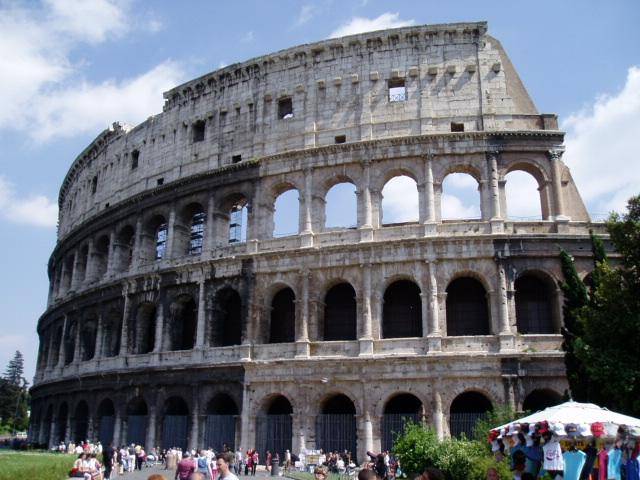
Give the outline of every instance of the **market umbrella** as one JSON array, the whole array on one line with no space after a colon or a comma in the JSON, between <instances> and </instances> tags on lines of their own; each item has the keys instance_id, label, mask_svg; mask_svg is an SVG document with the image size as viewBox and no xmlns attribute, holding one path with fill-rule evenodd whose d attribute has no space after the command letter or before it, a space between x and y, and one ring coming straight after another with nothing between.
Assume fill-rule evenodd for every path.
<instances>
[{"instance_id":1,"label":"market umbrella","mask_svg":"<svg viewBox=\"0 0 640 480\"><path fill-rule=\"evenodd\" d=\"M640 427L640 419L614 412L602 407L589 403L582 403L569 401L562 404L548 408L530 415L493 429L491 430L500 430L503 428L511 427L522 423L534 424L538 422L546 421L550 424L556 423L569 424L586 424L590 425L597 422L604 424L609 423L617 425L625 425L629 427Z\"/></svg>"}]
</instances>

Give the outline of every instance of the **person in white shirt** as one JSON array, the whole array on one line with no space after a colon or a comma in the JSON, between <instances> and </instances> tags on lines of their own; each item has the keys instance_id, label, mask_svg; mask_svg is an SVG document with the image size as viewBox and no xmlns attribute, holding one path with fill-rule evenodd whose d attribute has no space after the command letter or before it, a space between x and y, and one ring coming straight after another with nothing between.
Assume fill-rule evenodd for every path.
<instances>
[{"instance_id":1,"label":"person in white shirt","mask_svg":"<svg viewBox=\"0 0 640 480\"><path fill-rule=\"evenodd\" d=\"M216 455L216 463L217 469L219 473L219 480L239 480L235 474L231 472L230 467L233 461L233 455L228 452L224 452Z\"/></svg>"}]
</instances>

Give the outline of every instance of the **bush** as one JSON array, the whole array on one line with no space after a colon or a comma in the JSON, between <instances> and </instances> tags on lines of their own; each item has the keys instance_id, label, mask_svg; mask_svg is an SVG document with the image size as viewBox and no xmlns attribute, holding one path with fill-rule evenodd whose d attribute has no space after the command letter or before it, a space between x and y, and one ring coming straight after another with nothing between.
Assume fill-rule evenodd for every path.
<instances>
[{"instance_id":1,"label":"bush","mask_svg":"<svg viewBox=\"0 0 640 480\"><path fill-rule=\"evenodd\" d=\"M407 424L403 434L397 437L393 452L400 460L402 470L410 475L422 473L426 467L436 467L444 472L448 480L484 480L486 476L486 470L492 466L497 468L503 479L510 478L509 466L506 462L498 463L487 449L486 441L447 439L440 441L433 429L417 424Z\"/></svg>"}]
</instances>

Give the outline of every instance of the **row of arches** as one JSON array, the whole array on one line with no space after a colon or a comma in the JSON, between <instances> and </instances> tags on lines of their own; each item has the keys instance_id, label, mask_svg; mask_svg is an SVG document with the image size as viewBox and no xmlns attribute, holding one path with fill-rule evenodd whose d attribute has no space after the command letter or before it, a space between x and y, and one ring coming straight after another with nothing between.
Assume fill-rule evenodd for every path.
<instances>
[{"instance_id":1,"label":"row of arches","mask_svg":"<svg viewBox=\"0 0 640 480\"><path fill-rule=\"evenodd\" d=\"M149 406L141 395L131 399L119 410L110 398L103 399L98 405L92 417L87 401L79 401L71 413L67 402L61 402L56 411L50 404L43 416L35 418L40 441L52 445L65 441L81 442L87 439L96 439L105 445L120 443L146 445L151 442L164 448L211 447L220 452L225 444L230 447L240 446L240 408L233 398L225 393L217 393L209 400L201 412L192 412L182 396L171 396L164 401L157 412L155 406ZM313 427L315 431L315 448L331 451L349 451L356 455L358 438L357 410L353 400L343 393L334 393L323 399L318 406ZM293 451L294 421L297 413L286 395L274 394L263 401L254 418L255 446L262 453L269 451L284 454L285 450ZM385 401L379 419L372 418L374 429L379 434L382 450L392 450L395 435L401 432L406 422L426 422L431 414L421 400L415 394L398 392ZM470 390L456 396L445 413L451 436L472 436L476 421L494 408L491 400L482 392ZM537 411L559 403L562 398L555 391L540 388L531 392L524 400L523 407L524 411Z\"/></svg>"}]
</instances>

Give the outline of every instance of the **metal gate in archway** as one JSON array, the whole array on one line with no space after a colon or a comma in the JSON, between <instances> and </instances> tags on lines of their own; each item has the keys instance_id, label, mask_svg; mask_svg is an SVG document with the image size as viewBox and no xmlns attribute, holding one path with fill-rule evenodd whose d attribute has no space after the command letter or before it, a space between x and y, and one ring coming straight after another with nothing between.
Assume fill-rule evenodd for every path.
<instances>
[{"instance_id":1,"label":"metal gate in archway","mask_svg":"<svg viewBox=\"0 0 640 480\"><path fill-rule=\"evenodd\" d=\"M339 452L350 451L354 460L356 456L356 419L354 414L319 414L316 421L316 448L322 449L326 452L331 452L335 451Z\"/></svg>"},{"instance_id":2,"label":"metal gate in archway","mask_svg":"<svg viewBox=\"0 0 640 480\"><path fill-rule=\"evenodd\" d=\"M205 423L204 442L206 448L211 448L217 452L221 452L225 443L231 449L235 449L235 442L236 422L237 416L233 415L207 415Z\"/></svg>"},{"instance_id":3,"label":"metal gate in archway","mask_svg":"<svg viewBox=\"0 0 640 480\"><path fill-rule=\"evenodd\" d=\"M468 438L472 438L476 424L479 420L486 416L486 413L482 412L465 412L453 413L450 414L450 433L452 437L460 437L463 433Z\"/></svg>"},{"instance_id":4,"label":"metal gate in archway","mask_svg":"<svg viewBox=\"0 0 640 480\"><path fill-rule=\"evenodd\" d=\"M144 445L146 440L147 419L147 415L129 415L127 419L127 444Z\"/></svg>"},{"instance_id":5,"label":"metal gate in archway","mask_svg":"<svg viewBox=\"0 0 640 480\"><path fill-rule=\"evenodd\" d=\"M280 458L284 458L285 450L292 451L292 418L290 414L274 414L272 415L264 415L256 417L256 442L257 448L261 455L264 455L267 450L274 454L278 453Z\"/></svg>"},{"instance_id":6,"label":"metal gate in archway","mask_svg":"<svg viewBox=\"0 0 640 480\"><path fill-rule=\"evenodd\" d=\"M187 448L188 420L188 416L184 415L166 415L163 420L162 437L162 448L167 448L178 447L184 450Z\"/></svg>"},{"instance_id":7,"label":"metal gate in archway","mask_svg":"<svg viewBox=\"0 0 640 480\"><path fill-rule=\"evenodd\" d=\"M114 416L105 416L100 417L99 425L98 438L101 444L106 447L113 441L113 436L114 430L115 420Z\"/></svg>"},{"instance_id":8,"label":"metal gate in archway","mask_svg":"<svg viewBox=\"0 0 640 480\"><path fill-rule=\"evenodd\" d=\"M421 415L418 413L401 413L397 414L384 414L382 420L382 451L391 451L395 442L395 438L404 431L404 427L407 422L412 423L420 423L421 419Z\"/></svg>"}]
</instances>

